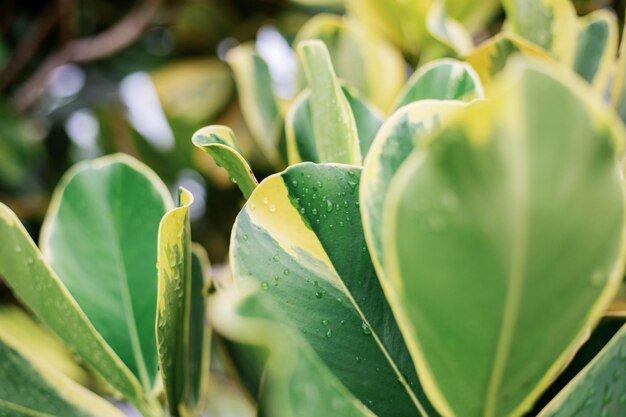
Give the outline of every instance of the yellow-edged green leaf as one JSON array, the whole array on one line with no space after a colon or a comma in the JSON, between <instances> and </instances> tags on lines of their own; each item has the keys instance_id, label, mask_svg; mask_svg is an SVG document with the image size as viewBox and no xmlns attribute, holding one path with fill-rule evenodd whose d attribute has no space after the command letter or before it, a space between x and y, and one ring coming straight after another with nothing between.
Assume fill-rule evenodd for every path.
<instances>
[{"instance_id":1,"label":"yellow-edged green leaf","mask_svg":"<svg viewBox=\"0 0 626 417\"><path fill-rule=\"evenodd\" d=\"M623 37L622 39L619 51L619 56L614 75L612 84L611 99L612 106L613 106L624 123L626 123L626 41Z\"/></svg>"},{"instance_id":2,"label":"yellow-edged green leaf","mask_svg":"<svg viewBox=\"0 0 626 417\"><path fill-rule=\"evenodd\" d=\"M571 381L565 387L540 413L539 417L568 417L572 416L589 417L601 417L620 416L626 409L626 324L622 327L584 369Z\"/></svg>"},{"instance_id":3,"label":"yellow-edged green leaf","mask_svg":"<svg viewBox=\"0 0 626 417\"><path fill-rule=\"evenodd\" d=\"M0 274L14 293L35 315L39 320L59 336L70 349L79 355L113 387L134 403L141 401L142 393L140 383L128 368L120 359L94 327L62 281L46 262L36 246L14 213L7 207L0 203L0 234L4 242L0 247Z\"/></svg>"},{"instance_id":4,"label":"yellow-edged green leaf","mask_svg":"<svg viewBox=\"0 0 626 417\"><path fill-rule=\"evenodd\" d=\"M241 109L252 136L256 141L263 154L270 163L276 167L280 167L282 163L279 151L279 144L283 127L283 121L277 100L272 89L272 82L267 64L256 52L253 44L242 44L230 50L227 55L227 61L233 70L235 77Z\"/></svg>"},{"instance_id":5,"label":"yellow-edged green leaf","mask_svg":"<svg viewBox=\"0 0 626 417\"><path fill-rule=\"evenodd\" d=\"M466 104L460 101L444 100L422 100L403 107L391 116L382 126L365 161L360 186L360 205L364 232L373 263L380 278L384 274L383 263L383 248L382 233L383 207L387 194L389 185L399 167L414 150L424 146L422 141L441 128L444 121L459 114L464 111Z\"/></svg>"},{"instance_id":6,"label":"yellow-edged green leaf","mask_svg":"<svg viewBox=\"0 0 626 417\"><path fill-rule=\"evenodd\" d=\"M305 414L309 417L339 416L344 417L375 417L373 413L354 397L335 375L332 368L325 364L293 325L283 319L283 313L278 309L274 300L262 293L253 293L249 291L242 294L231 288L211 297L209 304L214 325L219 331L230 339L243 345L261 348L269 353L265 356L251 359L262 362L264 369L264 381L259 397L259 415L266 415L274 417L290 417Z\"/></svg>"},{"instance_id":7,"label":"yellow-edged green leaf","mask_svg":"<svg viewBox=\"0 0 626 417\"><path fill-rule=\"evenodd\" d=\"M232 130L225 126L213 125L201 129L194 133L192 140L193 144L207 153L214 159L217 165L226 169L231 179L239 187L245 198L247 199L257 185L257 181L248 163L241 154L238 143Z\"/></svg>"},{"instance_id":8,"label":"yellow-edged green leaf","mask_svg":"<svg viewBox=\"0 0 626 417\"><path fill-rule=\"evenodd\" d=\"M315 148L320 162L331 162L353 164L361 164L361 153L356 122L349 103L341 88L334 71L328 51L323 42L316 40L309 40L299 44L297 48L310 91L309 101L311 124L315 139Z\"/></svg>"},{"instance_id":9,"label":"yellow-edged green leaf","mask_svg":"<svg viewBox=\"0 0 626 417\"><path fill-rule=\"evenodd\" d=\"M488 86L493 78L505 68L509 60L513 57L520 56L542 59L551 63L552 59L542 49L530 43L524 39L516 35L509 33L499 33L480 45L470 54L466 57L466 61L470 64L479 76L484 86Z\"/></svg>"},{"instance_id":10,"label":"yellow-edged green leaf","mask_svg":"<svg viewBox=\"0 0 626 417\"><path fill-rule=\"evenodd\" d=\"M354 21L340 16L328 14L320 14L308 20L299 31L293 45L296 45L305 40L317 39L323 41L327 47L338 78L342 79L347 85L355 89L377 106L385 111L390 109L394 99L406 81L407 75L405 63L401 53L391 44L358 26ZM305 83L303 74L299 74L300 82L304 87Z\"/></svg>"},{"instance_id":11,"label":"yellow-edged green leaf","mask_svg":"<svg viewBox=\"0 0 626 417\"><path fill-rule=\"evenodd\" d=\"M477 74L470 65L453 59L446 58L433 61L419 68L411 77L396 101L395 109L416 101L428 99L445 100L469 100L483 97L484 93L481 82Z\"/></svg>"},{"instance_id":12,"label":"yellow-edged green leaf","mask_svg":"<svg viewBox=\"0 0 626 417\"><path fill-rule=\"evenodd\" d=\"M446 12L454 19L460 22L473 33L484 29L484 25L497 13L500 7L500 0L444 0Z\"/></svg>"},{"instance_id":13,"label":"yellow-edged green leaf","mask_svg":"<svg viewBox=\"0 0 626 417\"><path fill-rule=\"evenodd\" d=\"M378 280L365 244L359 210L358 194L360 168L346 165L301 163L265 179L253 193L234 223L230 262L236 284L240 286L255 284L271 302L275 317L296 333L299 342L306 345L350 392L377 415L412 416L433 414L417 379L414 367ZM292 349L289 341L280 349ZM223 318L212 317L216 323Z\"/></svg>"},{"instance_id":14,"label":"yellow-edged green leaf","mask_svg":"<svg viewBox=\"0 0 626 417\"><path fill-rule=\"evenodd\" d=\"M18 351L31 362L39 362L57 370L83 386L89 385L92 377L80 366L76 362L71 352L56 338L19 307L12 305L0 305L0 340Z\"/></svg>"},{"instance_id":15,"label":"yellow-edged green leaf","mask_svg":"<svg viewBox=\"0 0 626 417\"><path fill-rule=\"evenodd\" d=\"M579 20L579 27L577 41L577 46L574 64L574 70L584 79L590 83L602 94L604 94L617 51L618 36L617 21L615 14L607 9L601 9L593 12Z\"/></svg>"},{"instance_id":16,"label":"yellow-edged green leaf","mask_svg":"<svg viewBox=\"0 0 626 417\"><path fill-rule=\"evenodd\" d=\"M318 141L313 126L310 92L306 90L298 96L287 114L285 126L287 141L287 150L289 165L304 161L321 162L316 145ZM356 124L361 155L366 155L382 122L383 117L377 110L360 98L357 92L344 87L342 92L349 105ZM324 123L320 118L319 122Z\"/></svg>"},{"instance_id":17,"label":"yellow-edged green leaf","mask_svg":"<svg viewBox=\"0 0 626 417\"><path fill-rule=\"evenodd\" d=\"M39 364L31 363L11 347L0 340L0 417L124 417L122 413L111 404L76 383L55 369Z\"/></svg>"},{"instance_id":18,"label":"yellow-edged green leaf","mask_svg":"<svg viewBox=\"0 0 626 417\"><path fill-rule=\"evenodd\" d=\"M467 55L473 50L474 46L473 40L470 33L467 32L461 23L448 16L446 10L442 1L436 1L430 9L427 16L427 26L430 33L433 37L447 46L461 56Z\"/></svg>"},{"instance_id":19,"label":"yellow-edged green leaf","mask_svg":"<svg viewBox=\"0 0 626 417\"><path fill-rule=\"evenodd\" d=\"M576 50L576 45L575 41L577 33L577 15L571 0L502 0L507 17L507 22L512 31L548 52L558 60L568 65L573 62Z\"/></svg>"},{"instance_id":20,"label":"yellow-edged green leaf","mask_svg":"<svg viewBox=\"0 0 626 417\"><path fill-rule=\"evenodd\" d=\"M621 281L624 258L624 190L617 160L626 135L623 128L584 83L537 63L523 65L520 61L489 101L476 104L434 137L427 147L410 154L392 180L383 213L383 241L385 289L395 301L392 305L429 398L442 414L468 417L522 415L557 375L588 330L606 308Z\"/></svg>"},{"instance_id":21,"label":"yellow-edged green leaf","mask_svg":"<svg viewBox=\"0 0 626 417\"><path fill-rule=\"evenodd\" d=\"M152 392L158 371L154 324L156 315L157 283L156 261L158 226L161 218L172 204L168 190L154 172L137 160L122 154L118 154L78 164L65 175L56 189L42 229L40 241L43 254L94 327L111 348L141 382L145 393Z\"/></svg>"},{"instance_id":22,"label":"yellow-edged green leaf","mask_svg":"<svg viewBox=\"0 0 626 417\"><path fill-rule=\"evenodd\" d=\"M228 66L214 57L210 59L191 59L174 62L152 73L151 77L164 110L168 117L194 125L205 123L219 115L229 101L234 92L233 84Z\"/></svg>"}]
</instances>

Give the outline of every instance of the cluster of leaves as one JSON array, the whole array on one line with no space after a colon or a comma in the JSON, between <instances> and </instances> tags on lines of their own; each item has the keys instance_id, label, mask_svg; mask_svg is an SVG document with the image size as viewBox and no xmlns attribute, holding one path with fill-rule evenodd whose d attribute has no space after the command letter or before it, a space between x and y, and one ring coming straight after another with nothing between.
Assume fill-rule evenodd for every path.
<instances>
[{"instance_id":1,"label":"cluster of leaves","mask_svg":"<svg viewBox=\"0 0 626 417\"><path fill-rule=\"evenodd\" d=\"M121 413L93 392L119 394L147 417L164 416L163 403L171 416L199 416L206 393L211 330L222 337L239 379L257 405L259 416L486 416L619 416L626 405L626 329L622 282L626 237L622 160L626 130L626 45L617 63L618 30L615 16L604 9L579 18L568 0L503 0L507 18L502 32L476 46L473 35L499 7L496 1L426 1L348 0L349 18L319 14L303 27L294 40L298 60L298 96L287 104L274 95L269 67L250 43L233 48L226 57L235 75L243 116L265 160L281 171L258 182L231 128L215 124L196 131L191 142L214 158L247 199L234 224L230 243L229 274L211 284L211 296L204 297L209 261L200 246L192 244L189 216L193 195L181 187L177 208L157 175L134 158L116 155L81 163L65 175L52 198L37 247L10 208L0 203L0 274L17 297L55 336L49 357L41 357L34 338L24 337L24 327L42 331L17 309L0 309L0 379L14 382L0 385L0 415L115 416ZM67 348L101 378L94 384L66 355ZM404 59L418 56L424 61L407 81ZM175 84L181 74L164 77ZM207 308L212 330L204 323Z\"/></svg>"}]
</instances>

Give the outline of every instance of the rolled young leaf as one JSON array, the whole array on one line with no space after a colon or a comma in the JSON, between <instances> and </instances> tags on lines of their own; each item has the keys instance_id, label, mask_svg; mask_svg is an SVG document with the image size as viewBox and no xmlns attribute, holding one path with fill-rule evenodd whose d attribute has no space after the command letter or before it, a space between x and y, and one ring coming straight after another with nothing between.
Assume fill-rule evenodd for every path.
<instances>
[{"instance_id":1,"label":"rolled young leaf","mask_svg":"<svg viewBox=\"0 0 626 417\"><path fill-rule=\"evenodd\" d=\"M124 415L111 404L76 383L55 369L43 365L31 363L11 347L0 340L0 416L5 417L99 417L123 417Z\"/></svg>"},{"instance_id":2,"label":"rolled young leaf","mask_svg":"<svg viewBox=\"0 0 626 417\"><path fill-rule=\"evenodd\" d=\"M618 38L617 21L615 14L607 9L599 9L584 17L579 19L579 27L576 53L574 63L574 70L584 79L590 83L603 95L607 86L610 73L617 51Z\"/></svg>"},{"instance_id":3,"label":"rolled young leaf","mask_svg":"<svg viewBox=\"0 0 626 417\"><path fill-rule=\"evenodd\" d=\"M0 234L3 238L3 243L0 247L0 273L17 298L30 309L39 320L59 336L67 346L95 370L115 389L135 404L141 404L143 395L139 381L106 342L90 321L62 281L46 262L15 214L7 207L0 203Z\"/></svg>"},{"instance_id":4,"label":"rolled young leaf","mask_svg":"<svg viewBox=\"0 0 626 417\"><path fill-rule=\"evenodd\" d=\"M253 193L235 222L231 243L230 262L235 281L239 287L254 284L264 290L264 296L271 299L276 318L298 333L297 337L311 349L351 393L376 414L400 416L434 415L415 376L416 372L375 273L365 244L359 212L358 195L360 168L344 165L303 163L291 167L279 174L266 178Z\"/></svg>"},{"instance_id":5,"label":"rolled young leaf","mask_svg":"<svg viewBox=\"0 0 626 417\"><path fill-rule=\"evenodd\" d=\"M482 85L478 75L470 65L450 58L433 61L419 68L411 77L397 99L394 108L396 109L413 102L426 99L449 100L463 100L467 101L477 98L482 98L484 94Z\"/></svg>"},{"instance_id":6,"label":"rolled young leaf","mask_svg":"<svg viewBox=\"0 0 626 417\"><path fill-rule=\"evenodd\" d=\"M539 414L540 417L567 417L575 415L580 417L605 416L619 416L626 408L626 324L621 328L595 357Z\"/></svg>"},{"instance_id":7,"label":"rolled young leaf","mask_svg":"<svg viewBox=\"0 0 626 417\"><path fill-rule=\"evenodd\" d=\"M360 165L362 161L358 133L354 116L347 99L343 93L335 74L328 51L323 43L317 40L303 41L297 48L311 92L310 103L311 124L315 137L315 146L320 162L334 162Z\"/></svg>"},{"instance_id":8,"label":"rolled young leaf","mask_svg":"<svg viewBox=\"0 0 626 417\"><path fill-rule=\"evenodd\" d=\"M248 198L257 185L257 181L248 163L242 155L234 134L231 129L225 126L214 125L205 127L195 132L192 138L193 144L207 153L212 156L216 164L227 170L230 177L237 185L246 199Z\"/></svg>"},{"instance_id":9,"label":"rolled young leaf","mask_svg":"<svg viewBox=\"0 0 626 417\"><path fill-rule=\"evenodd\" d=\"M168 190L158 177L150 169L133 158L119 154L78 164L65 175L56 189L42 229L40 240L42 251L86 316L107 343L139 380L147 394L152 391L158 373L154 326L156 311L157 285L156 257L158 224L161 218L172 203Z\"/></svg>"},{"instance_id":10,"label":"rolled young leaf","mask_svg":"<svg viewBox=\"0 0 626 417\"><path fill-rule=\"evenodd\" d=\"M442 414L462 416L518 416L528 409L555 377L610 302L621 280L624 262L624 194L622 176L617 162L626 134L612 113L608 112L585 83L538 63L522 65L520 61L485 102L472 106L464 115L438 133L426 148L414 152L403 164L390 184L389 195L383 209L383 245L386 291L393 292L393 307L428 396Z\"/></svg>"}]
</instances>

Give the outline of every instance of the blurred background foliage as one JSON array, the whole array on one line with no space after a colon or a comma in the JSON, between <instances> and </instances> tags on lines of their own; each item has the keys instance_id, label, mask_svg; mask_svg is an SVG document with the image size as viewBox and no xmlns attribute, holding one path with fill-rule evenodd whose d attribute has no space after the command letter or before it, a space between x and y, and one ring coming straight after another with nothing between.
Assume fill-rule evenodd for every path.
<instances>
[{"instance_id":1,"label":"blurred background foliage","mask_svg":"<svg viewBox=\"0 0 626 417\"><path fill-rule=\"evenodd\" d=\"M228 50L241 43L257 40L256 51L268 64L280 105L289 102L301 86L291 46L303 25L318 13L350 14L352 27L347 35L332 32L333 18L305 26L298 38L314 37L316 31L327 32L326 42L343 42L334 49L348 59L334 61L340 76L357 78L362 68L351 60L371 66L392 67L390 71L408 76L411 68L432 57L420 55L422 44L430 41L424 31L426 9L434 0L408 2L384 0L59 0L5 0L1 3L0 24L0 198L18 214L36 239L53 188L67 167L78 161L120 151L137 157L155 170L172 189L183 184L197 196L192 212L194 239L202 243L215 263L225 260L230 229L242 199L225 172L191 145L192 133L206 124L224 124L232 127L259 180L281 167L271 166L255 144L241 113L231 69L225 61ZM499 30L503 17L498 0L481 1L447 0L448 15L463 22L477 40L484 39ZM384 110L400 85L392 85L393 77L383 77L378 84L364 81L355 87ZM623 23L623 1L579 0L574 2L580 14L611 5ZM371 46L380 49L379 55L362 52L359 62L356 36L373 36ZM390 64L399 60L388 54L404 55L406 67ZM436 55L447 54L433 45ZM398 50L383 50L391 44Z\"/></svg>"}]
</instances>

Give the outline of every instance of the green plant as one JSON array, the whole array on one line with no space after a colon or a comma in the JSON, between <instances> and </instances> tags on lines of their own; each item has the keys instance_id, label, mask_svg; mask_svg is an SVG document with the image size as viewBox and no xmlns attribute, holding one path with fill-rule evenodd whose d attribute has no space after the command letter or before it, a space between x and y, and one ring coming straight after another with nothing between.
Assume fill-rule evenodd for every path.
<instances>
[{"instance_id":1,"label":"green plant","mask_svg":"<svg viewBox=\"0 0 626 417\"><path fill-rule=\"evenodd\" d=\"M153 172L132 158L116 155L78 165L65 175L54 196L44 224L38 249L14 214L5 205L0 205L0 227L3 240L0 250L0 273L22 303L103 379L110 389L132 403L145 416L164 416L158 397L164 390L171 416L194 416L202 402L202 385L207 376L207 349L204 319L204 300L201 292L206 274L206 254L198 248L191 249L188 213L191 196L185 189L180 192L181 207L174 209L168 190ZM37 355L21 356L20 339L1 338L3 379L12 381L0 387L0 408L2 415L112 416L121 414L103 400L81 388Z\"/></svg>"}]
</instances>

